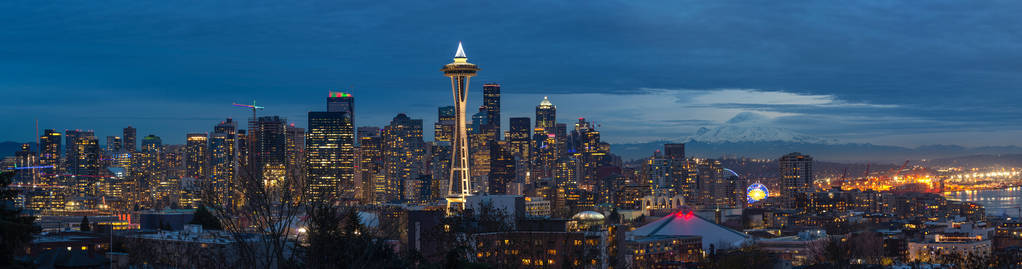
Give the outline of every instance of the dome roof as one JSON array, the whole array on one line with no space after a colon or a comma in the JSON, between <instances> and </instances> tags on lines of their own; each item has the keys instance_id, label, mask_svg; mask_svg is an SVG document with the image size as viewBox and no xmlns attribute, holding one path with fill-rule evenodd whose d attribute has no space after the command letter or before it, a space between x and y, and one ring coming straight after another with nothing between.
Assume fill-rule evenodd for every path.
<instances>
[{"instance_id":1,"label":"dome roof","mask_svg":"<svg viewBox=\"0 0 1022 269\"><path fill-rule=\"evenodd\" d=\"M576 214L571 218L573 219L587 221L601 221L605 219L604 215L598 212L592 211L584 211Z\"/></svg>"},{"instance_id":2,"label":"dome roof","mask_svg":"<svg viewBox=\"0 0 1022 269\"><path fill-rule=\"evenodd\" d=\"M544 97L545 98L541 101L540 106L553 106L553 105L548 99L545 95Z\"/></svg>"}]
</instances>

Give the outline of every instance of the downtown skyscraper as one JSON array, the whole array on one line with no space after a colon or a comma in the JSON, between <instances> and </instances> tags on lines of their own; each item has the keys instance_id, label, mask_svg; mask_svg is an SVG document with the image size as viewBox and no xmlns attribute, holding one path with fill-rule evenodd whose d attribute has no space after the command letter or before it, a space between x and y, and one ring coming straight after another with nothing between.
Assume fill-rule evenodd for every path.
<instances>
[{"instance_id":1,"label":"downtown skyscraper","mask_svg":"<svg viewBox=\"0 0 1022 269\"><path fill-rule=\"evenodd\" d=\"M49 167L41 169L41 173L44 174L41 178L42 183L48 185L53 185L57 184L57 172L62 165L60 162L61 152L61 146L62 134L52 129L46 129L39 138L39 153L38 162L40 166Z\"/></svg>"},{"instance_id":2,"label":"downtown skyscraper","mask_svg":"<svg viewBox=\"0 0 1022 269\"><path fill-rule=\"evenodd\" d=\"M123 129L123 144L122 148L128 152L135 152L137 149L137 140L136 142L137 134L137 130L131 126L129 126Z\"/></svg>"},{"instance_id":3,"label":"downtown skyscraper","mask_svg":"<svg viewBox=\"0 0 1022 269\"><path fill-rule=\"evenodd\" d=\"M500 140L501 132L500 133L501 121L501 85L494 83L485 83L483 86L483 108L486 118L484 129L487 134L487 138L491 141L495 141Z\"/></svg>"},{"instance_id":4,"label":"downtown skyscraper","mask_svg":"<svg viewBox=\"0 0 1022 269\"><path fill-rule=\"evenodd\" d=\"M531 133L530 118L526 117L514 117L509 119L509 129L507 139L509 143L510 151L518 158L528 160L530 156L530 149Z\"/></svg>"},{"instance_id":5,"label":"downtown skyscraper","mask_svg":"<svg viewBox=\"0 0 1022 269\"><path fill-rule=\"evenodd\" d=\"M542 128L545 133L553 133L553 128L555 128L556 120L556 108L549 99L545 96L538 106L536 106L535 113L536 128L538 129Z\"/></svg>"},{"instance_id":6,"label":"downtown skyscraper","mask_svg":"<svg viewBox=\"0 0 1022 269\"><path fill-rule=\"evenodd\" d=\"M483 86L483 105L479 108L479 112L472 117L473 126L470 136L471 176L475 179L479 179L490 174L491 164L491 145L497 143L500 139L500 85L493 83L485 83Z\"/></svg>"},{"instance_id":7,"label":"downtown skyscraper","mask_svg":"<svg viewBox=\"0 0 1022 269\"><path fill-rule=\"evenodd\" d=\"M557 160L566 152L562 149L564 138L562 133L557 129L558 125L556 122L556 108L548 98L544 97L540 104L536 106L535 113L535 127L533 135L531 158L533 169L543 175L549 175L554 167Z\"/></svg>"},{"instance_id":8,"label":"downtown skyscraper","mask_svg":"<svg viewBox=\"0 0 1022 269\"><path fill-rule=\"evenodd\" d=\"M100 173L100 148L98 140L92 131L67 130L65 136L68 147L65 152L66 158L66 168L68 172L74 176L75 181L74 190L79 195L90 195L95 191L94 186Z\"/></svg>"},{"instance_id":9,"label":"downtown skyscraper","mask_svg":"<svg viewBox=\"0 0 1022 269\"><path fill-rule=\"evenodd\" d=\"M355 137L352 119L353 100L350 94L332 93L328 99L328 112L308 112L308 134L305 141L307 182L310 200L316 202L327 202L342 198L354 198L356 189L355 178L355 154L354 149Z\"/></svg>"},{"instance_id":10,"label":"downtown skyscraper","mask_svg":"<svg viewBox=\"0 0 1022 269\"><path fill-rule=\"evenodd\" d=\"M438 121L434 125L434 140L440 142L450 142L453 140L455 125L455 106L444 106L438 108Z\"/></svg>"},{"instance_id":11,"label":"downtown skyscraper","mask_svg":"<svg viewBox=\"0 0 1022 269\"><path fill-rule=\"evenodd\" d=\"M497 143L489 143L490 163L490 167L488 176L487 189L487 194L509 194L508 189L509 184L516 178L516 164L514 155L504 147Z\"/></svg>"},{"instance_id":12,"label":"downtown skyscraper","mask_svg":"<svg viewBox=\"0 0 1022 269\"><path fill-rule=\"evenodd\" d=\"M123 146L121 137L115 136L107 136L106 139L105 150L107 154L113 154L118 152L121 151L122 146Z\"/></svg>"}]
</instances>

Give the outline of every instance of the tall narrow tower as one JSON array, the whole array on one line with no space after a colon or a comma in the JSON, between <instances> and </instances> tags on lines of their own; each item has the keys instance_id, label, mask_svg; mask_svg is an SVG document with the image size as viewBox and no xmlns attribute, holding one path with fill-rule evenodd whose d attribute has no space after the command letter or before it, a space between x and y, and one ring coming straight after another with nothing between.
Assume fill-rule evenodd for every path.
<instances>
[{"instance_id":1,"label":"tall narrow tower","mask_svg":"<svg viewBox=\"0 0 1022 269\"><path fill-rule=\"evenodd\" d=\"M457 204L464 209L465 197L471 195L469 163L469 150L465 125L466 109L466 97L470 78L476 75L476 72L480 70L476 65L467 62L467 57L460 42L452 63L446 64L442 70L444 75L450 78L454 98L455 112L454 133L452 143L452 158L450 174L449 194L447 200L448 213L450 213L452 203Z\"/></svg>"}]
</instances>

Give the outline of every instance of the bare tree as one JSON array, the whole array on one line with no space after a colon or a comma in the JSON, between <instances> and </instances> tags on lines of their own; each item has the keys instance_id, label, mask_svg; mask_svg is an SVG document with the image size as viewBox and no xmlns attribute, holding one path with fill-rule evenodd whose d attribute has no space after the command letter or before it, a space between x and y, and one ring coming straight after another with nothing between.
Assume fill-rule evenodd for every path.
<instances>
[{"instance_id":1,"label":"bare tree","mask_svg":"<svg viewBox=\"0 0 1022 269\"><path fill-rule=\"evenodd\" d=\"M850 240L851 253L852 257L862 259L869 263L874 264L879 263L883 256L884 247L883 244L883 239L879 233L871 231L865 231L858 233L853 233L850 237L849 242Z\"/></svg>"},{"instance_id":2,"label":"bare tree","mask_svg":"<svg viewBox=\"0 0 1022 269\"><path fill-rule=\"evenodd\" d=\"M223 194L224 188L215 188L210 184L205 184L201 195L207 206L217 217L225 231L231 233L236 244L238 256L241 262L254 268L283 268L294 267L297 263L297 248L299 233L299 218L304 212L303 206L307 197L308 192L303 180L305 174L290 167L286 168L283 174L259 173L248 167L242 166L235 175L234 180L227 190L230 195Z\"/></svg>"}]
</instances>

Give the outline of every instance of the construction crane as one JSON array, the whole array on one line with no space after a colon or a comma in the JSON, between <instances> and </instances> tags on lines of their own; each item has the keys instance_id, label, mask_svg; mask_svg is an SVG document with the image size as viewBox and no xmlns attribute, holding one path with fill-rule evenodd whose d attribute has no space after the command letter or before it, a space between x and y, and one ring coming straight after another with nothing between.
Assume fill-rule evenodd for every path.
<instances>
[{"instance_id":1,"label":"construction crane","mask_svg":"<svg viewBox=\"0 0 1022 269\"><path fill-rule=\"evenodd\" d=\"M255 100L253 100L252 105L240 104L236 103L232 103L233 106L242 107L244 107L252 110L253 115L252 119L255 120L256 118L256 111L258 110L262 110L265 108L261 106L257 106Z\"/></svg>"},{"instance_id":2,"label":"construction crane","mask_svg":"<svg viewBox=\"0 0 1022 269\"><path fill-rule=\"evenodd\" d=\"M849 168L845 167L843 173L837 182L837 187L839 188L847 181L848 169ZM833 183L832 186L833 188Z\"/></svg>"},{"instance_id":3,"label":"construction crane","mask_svg":"<svg viewBox=\"0 0 1022 269\"><path fill-rule=\"evenodd\" d=\"M894 172L894 173L891 177L892 179L898 176L902 170L904 170L909 162L910 162L910 160L906 160L900 168Z\"/></svg>"},{"instance_id":4,"label":"construction crane","mask_svg":"<svg viewBox=\"0 0 1022 269\"><path fill-rule=\"evenodd\" d=\"M256 105L256 101L254 99L251 105L240 104L236 103L232 103L233 106L246 108L251 109L253 114L252 118L250 122L250 131L249 129L250 134L248 137L248 142L250 145L255 144L254 135L250 132L255 132L254 128L257 128L257 110L263 110L264 107ZM252 159L254 155L254 151L249 150L249 154L248 158ZM250 175L254 175L255 171L253 167L249 168Z\"/></svg>"}]
</instances>

